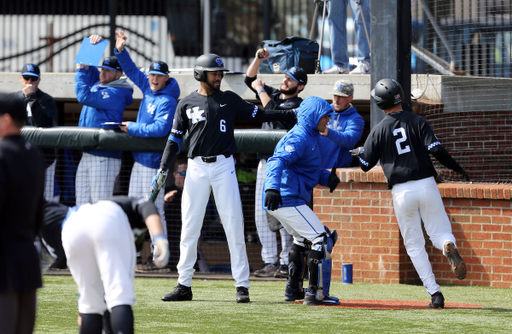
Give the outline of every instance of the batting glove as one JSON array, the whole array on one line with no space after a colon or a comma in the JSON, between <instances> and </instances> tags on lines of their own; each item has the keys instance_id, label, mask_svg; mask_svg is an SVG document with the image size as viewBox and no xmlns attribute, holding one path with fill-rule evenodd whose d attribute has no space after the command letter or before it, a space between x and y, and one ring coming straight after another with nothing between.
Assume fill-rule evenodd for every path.
<instances>
[{"instance_id":1,"label":"batting glove","mask_svg":"<svg viewBox=\"0 0 512 334\"><path fill-rule=\"evenodd\" d=\"M169 250L168 243L167 239L164 234L160 234L154 237L154 242L153 263L154 263L156 267L161 268L168 264L169 256Z\"/></svg>"},{"instance_id":2,"label":"batting glove","mask_svg":"<svg viewBox=\"0 0 512 334\"><path fill-rule=\"evenodd\" d=\"M341 182L336 173L336 167L334 167L331 171L331 175L330 173L328 184L330 189L330 193L331 193L336 189L337 185Z\"/></svg>"},{"instance_id":3,"label":"batting glove","mask_svg":"<svg viewBox=\"0 0 512 334\"><path fill-rule=\"evenodd\" d=\"M461 174L464 181L470 181L469 175L466 172L462 167L462 169Z\"/></svg>"},{"instance_id":4,"label":"batting glove","mask_svg":"<svg viewBox=\"0 0 512 334\"><path fill-rule=\"evenodd\" d=\"M280 204L283 205L282 198L279 191L274 189L269 189L265 191L265 206L270 210L272 211L277 210Z\"/></svg>"},{"instance_id":5,"label":"batting glove","mask_svg":"<svg viewBox=\"0 0 512 334\"><path fill-rule=\"evenodd\" d=\"M350 152L352 156L357 157L362 153L364 152L364 148L362 147L359 147L355 148L353 150L349 150L349 152Z\"/></svg>"}]
</instances>

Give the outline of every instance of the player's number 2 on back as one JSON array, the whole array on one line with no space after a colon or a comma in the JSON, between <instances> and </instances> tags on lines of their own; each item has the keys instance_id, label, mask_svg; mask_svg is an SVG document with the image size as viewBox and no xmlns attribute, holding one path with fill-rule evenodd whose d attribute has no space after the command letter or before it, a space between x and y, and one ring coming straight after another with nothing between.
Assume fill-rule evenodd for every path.
<instances>
[{"instance_id":1,"label":"player's number 2 on back","mask_svg":"<svg viewBox=\"0 0 512 334\"><path fill-rule=\"evenodd\" d=\"M401 135L401 137L396 140L395 143L399 155L410 152L411 150L409 145L405 145L402 149L402 143L406 141L407 140L407 136L404 128L401 127L393 130L393 134L396 138L396 136Z\"/></svg>"}]
</instances>

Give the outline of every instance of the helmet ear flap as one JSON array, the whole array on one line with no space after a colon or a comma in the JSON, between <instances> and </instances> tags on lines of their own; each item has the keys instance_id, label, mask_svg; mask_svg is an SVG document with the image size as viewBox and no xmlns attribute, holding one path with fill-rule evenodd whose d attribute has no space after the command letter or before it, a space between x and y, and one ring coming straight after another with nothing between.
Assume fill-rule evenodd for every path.
<instances>
[{"instance_id":1,"label":"helmet ear flap","mask_svg":"<svg viewBox=\"0 0 512 334\"><path fill-rule=\"evenodd\" d=\"M196 80L201 82L206 80L205 72L201 70L194 70L194 77Z\"/></svg>"}]
</instances>

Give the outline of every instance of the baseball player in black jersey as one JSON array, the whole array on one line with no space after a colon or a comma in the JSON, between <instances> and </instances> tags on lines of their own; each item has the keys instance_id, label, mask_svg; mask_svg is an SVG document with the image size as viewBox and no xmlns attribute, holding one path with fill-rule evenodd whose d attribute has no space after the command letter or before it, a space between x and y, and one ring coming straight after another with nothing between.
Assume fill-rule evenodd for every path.
<instances>
[{"instance_id":1,"label":"baseball player in black jersey","mask_svg":"<svg viewBox=\"0 0 512 334\"><path fill-rule=\"evenodd\" d=\"M170 136L165 149L158 174L154 177L151 189L152 193L162 186L172 157L179 152L184 135L189 132L188 169L182 199L182 229L180 247L180 259L177 267L179 276L177 285L174 291L161 298L165 301L180 301L192 299L191 283L197 256L197 243L199 238L207 203L212 189L216 202L217 208L225 230L230 252L232 273L237 291L236 301L240 303L249 302L249 266L245 244L242 208L233 156L237 151L234 135L235 116L260 122L279 120L295 120L295 110L278 111L274 110L264 110L244 100L232 91L220 91L221 82L226 69L221 58L214 54L204 54L195 61L194 76L200 83L199 89L181 100L177 108Z\"/></svg>"},{"instance_id":2,"label":"baseball player in black jersey","mask_svg":"<svg viewBox=\"0 0 512 334\"><path fill-rule=\"evenodd\" d=\"M102 333L102 328L108 333L134 333L134 322L132 309L135 299L133 283L135 268L135 236L139 241L148 228L155 239L154 262L157 267L166 266L169 256L169 252L167 239L163 232L160 216L153 202L124 196L115 196L93 203L71 208L59 203L46 202L44 208L44 223L40 232L46 245L50 246L55 252L59 261L59 252L65 251L65 256L60 254L61 261L67 259L67 264L79 289L79 333Z\"/></svg>"},{"instance_id":3,"label":"baseball player in black jersey","mask_svg":"<svg viewBox=\"0 0 512 334\"><path fill-rule=\"evenodd\" d=\"M359 156L360 167L366 172L376 165L379 160L392 192L395 213L407 252L417 272L432 300L429 306L433 308L444 308L444 297L435 279L425 246L425 242L421 225L422 220L426 231L434 246L442 251L447 258L456 277L463 280L466 276L466 265L458 252L450 221L444 209L443 203L435 181L437 174L430 159L429 153L445 166L461 174L465 181L469 181L469 177L463 168L455 161L441 144L424 118L402 109L403 91L399 83L392 79L387 78L379 81L370 93L378 106L386 112L385 118L373 128L364 145L351 151L354 156Z\"/></svg>"}]
</instances>

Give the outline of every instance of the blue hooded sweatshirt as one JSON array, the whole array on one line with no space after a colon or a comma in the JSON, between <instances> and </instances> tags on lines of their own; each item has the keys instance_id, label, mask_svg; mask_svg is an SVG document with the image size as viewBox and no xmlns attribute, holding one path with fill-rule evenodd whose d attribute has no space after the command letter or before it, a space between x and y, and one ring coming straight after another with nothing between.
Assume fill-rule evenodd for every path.
<instances>
[{"instance_id":1,"label":"blue hooded sweatshirt","mask_svg":"<svg viewBox=\"0 0 512 334\"><path fill-rule=\"evenodd\" d=\"M75 81L74 88L78 102L83 105L79 120L79 127L91 127L100 128L104 122L122 122L125 107L133 103L133 87L125 77L106 84L101 84L99 80L99 70L91 66L87 71L83 68L78 68L75 75ZM121 159L121 151L103 150L85 150L83 151L94 155Z\"/></svg>"},{"instance_id":2,"label":"blue hooded sweatshirt","mask_svg":"<svg viewBox=\"0 0 512 334\"><path fill-rule=\"evenodd\" d=\"M154 138L167 137L171 129L177 105L177 100L180 95L179 85L175 79L170 77L166 83L166 87L156 92L152 91L146 74L138 69L132 60L126 48L119 52L114 47L114 51L119 63L130 80L141 89L143 96L138 113L136 122L131 122L127 129L129 135L147 138ZM159 167L163 152L146 152L134 151L133 156L135 161L146 167L157 169Z\"/></svg>"},{"instance_id":3,"label":"blue hooded sweatshirt","mask_svg":"<svg viewBox=\"0 0 512 334\"><path fill-rule=\"evenodd\" d=\"M351 105L348 109L341 112L335 112L330 116L330 120L327 125L329 131L327 136L321 136L320 141L320 149L322 160L321 167L328 169L346 167L351 165L353 158L348 150L353 149L362 136L365 125L363 117L357 113L356 108ZM334 109L333 103L331 104L332 111Z\"/></svg>"},{"instance_id":4,"label":"blue hooded sweatshirt","mask_svg":"<svg viewBox=\"0 0 512 334\"><path fill-rule=\"evenodd\" d=\"M331 113L332 109L326 101L318 97L309 96L299 105L297 123L277 144L273 156L268 159L264 190L271 189L280 190L284 207L305 205L310 201L313 188L318 184L327 186L330 172L322 168L319 146L320 133L317 129L319 121L323 116ZM263 204L265 194L263 192Z\"/></svg>"}]
</instances>

